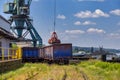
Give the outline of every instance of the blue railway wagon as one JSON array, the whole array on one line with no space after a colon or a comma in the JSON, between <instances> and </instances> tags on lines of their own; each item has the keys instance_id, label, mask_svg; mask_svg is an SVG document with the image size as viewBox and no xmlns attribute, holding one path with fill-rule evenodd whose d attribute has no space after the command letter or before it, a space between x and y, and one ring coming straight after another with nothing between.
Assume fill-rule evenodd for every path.
<instances>
[{"instance_id":1,"label":"blue railway wagon","mask_svg":"<svg viewBox=\"0 0 120 80\"><path fill-rule=\"evenodd\" d=\"M43 61L44 59L44 48L42 47L40 48L39 49L39 61Z\"/></svg>"},{"instance_id":2,"label":"blue railway wagon","mask_svg":"<svg viewBox=\"0 0 120 80\"><path fill-rule=\"evenodd\" d=\"M66 60L70 60L68 59L72 58L72 44L53 44L55 45L45 46L44 49L44 59L46 59L54 61Z\"/></svg>"},{"instance_id":3,"label":"blue railway wagon","mask_svg":"<svg viewBox=\"0 0 120 80\"><path fill-rule=\"evenodd\" d=\"M40 57L38 56L40 55L39 52L39 48L35 47L23 47L22 50L22 58L24 63L24 61L27 62L31 62L38 61Z\"/></svg>"}]
</instances>

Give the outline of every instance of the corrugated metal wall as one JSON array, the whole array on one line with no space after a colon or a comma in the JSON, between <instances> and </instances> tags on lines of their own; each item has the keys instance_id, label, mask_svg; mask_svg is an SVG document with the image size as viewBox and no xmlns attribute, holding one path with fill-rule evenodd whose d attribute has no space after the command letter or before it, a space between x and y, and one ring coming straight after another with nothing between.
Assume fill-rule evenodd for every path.
<instances>
[{"instance_id":1,"label":"corrugated metal wall","mask_svg":"<svg viewBox=\"0 0 120 80\"><path fill-rule=\"evenodd\" d=\"M70 44L62 44L60 45L54 45L54 53L53 51L54 55L54 59L63 58L67 58L72 57L72 45Z\"/></svg>"},{"instance_id":2,"label":"corrugated metal wall","mask_svg":"<svg viewBox=\"0 0 120 80\"><path fill-rule=\"evenodd\" d=\"M0 16L0 27L1 27L6 30L9 31L10 31L10 25L7 21L3 19L1 15Z\"/></svg>"},{"instance_id":3,"label":"corrugated metal wall","mask_svg":"<svg viewBox=\"0 0 120 80\"><path fill-rule=\"evenodd\" d=\"M52 45L44 47L44 54L46 59L56 60L62 58L63 59L67 58L65 59L73 57L72 56L72 44L54 44L56 45Z\"/></svg>"},{"instance_id":4,"label":"corrugated metal wall","mask_svg":"<svg viewBox=\"0 0 120 80\"><path fill-rule=\"evenodd\" d=\"M33 47L23 47L22 50L23 56L22 54L23 58L27 58L25 59L30 58L38 58L39 56L39 48Z\"/></svg>"}]
</instances>

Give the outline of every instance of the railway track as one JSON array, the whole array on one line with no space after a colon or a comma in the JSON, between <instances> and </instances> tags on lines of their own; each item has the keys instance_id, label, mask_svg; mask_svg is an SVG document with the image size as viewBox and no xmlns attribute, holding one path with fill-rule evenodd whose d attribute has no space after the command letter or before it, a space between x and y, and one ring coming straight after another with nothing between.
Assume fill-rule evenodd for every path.
<instances>
[{"instance_id":1,"label":"railway track","mask_svg":"<svg viewBox=\"0 0 120 80\"><path fill-rule=\"evenodd\" d=\"M81 73L84 80L89 80L88 76L82 71L79 72Z\"/></svg>"},{"instance_id":2,"label":"railway track","mask_svg":"<svg viewBox=\"0 0 120 80\"><path fill-rule=\"evenodd\" d=\"M40 73L35 73L37 74L33 74L33 75L28 77L26 80L30 80L35 79L33 78L39 74Z\"/></svg>"},{"instance_id":3,"label":"railway track","mask_svg":"<svg viewBox=\"0 0 120 80\"><path fill-rule=\"evenodd\" d=\"M89 80L88 75L87 77L87 73L86 75L82 70L77 69L79 68L77 66L75 69L78 73L79 71L82 76L83 80Z\"/></svg>"},{"instance_id":4,"label":"railway track","mask_svg":"<svg viewBox=\"0 0 120 80\"><path fill-rule=\"evenodd\" d=\"M64 70L64 74L62 80L66 80L67 76L66 70Z\"/></svg>"}]
</instances>

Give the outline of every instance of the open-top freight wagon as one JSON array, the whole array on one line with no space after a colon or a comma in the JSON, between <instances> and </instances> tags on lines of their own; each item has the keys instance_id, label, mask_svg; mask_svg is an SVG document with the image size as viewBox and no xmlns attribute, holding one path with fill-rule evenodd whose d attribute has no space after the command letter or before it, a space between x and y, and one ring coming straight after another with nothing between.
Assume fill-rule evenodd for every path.
<instances>
[{"instance_id":1,"label":"open-top freight wagon","mask_svg":"<svg viewBox=\"0 0 120 80\"><path fill-rule=\"evenodd\" d=\"M68 63L69 59L72 58L72 44L53 44L55 45L45 46L44 49L44 58L43 56L44 60L46 60L52 62L61 62Z\"/></svg>"},{"instance_id":2,"label":"open-top freight wagon","mask_svg":"<svg viewBox=\"0 0 120 80\"><path fill-rule=\"evenodd\" d=\"M39 56L39 48L35 47L23 47L22 50L22 61L25 62L34 62L38 61L40 57Z\"/></svg>"},{"instance_id":3,"label":"open-top freight wagon","mask_svg":"<svg viewBox=\"0 0 120 80\"><path fill-rule=\"evenodd\" d=\"M22 57L23 61L27 61L31 62L38 61L43 61L41 60L47 61L51 63L51 62L55 62L60 63L60 62L64 63L68 63L69 59L73 58L72 57L72 44L53 44L55 45L51 45L40 48L30 47L26 47L22 48L23 52L23 56Z\"/></svg>"}]
</instances>

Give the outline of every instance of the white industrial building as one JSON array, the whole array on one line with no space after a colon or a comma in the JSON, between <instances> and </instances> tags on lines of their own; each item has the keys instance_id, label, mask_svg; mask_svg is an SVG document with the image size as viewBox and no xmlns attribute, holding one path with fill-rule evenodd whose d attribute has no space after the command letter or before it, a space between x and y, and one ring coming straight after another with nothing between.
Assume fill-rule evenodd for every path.
<instances>
[{"instance_id":1,"label":"white industrial building","mask_svg":"<svg viewBox=\"0 0 120 80\"><path fill-rule=\"evenodd\" d=\"M1 48L2 48L6 49L10 47L10 45L11 41L16 39L12 33L10 33L10 24L5 18L0 15L0 55L2 54L2 49ZM7 55L7 51L5 51L4 54Z\"/></svg>"}]
</instances>

